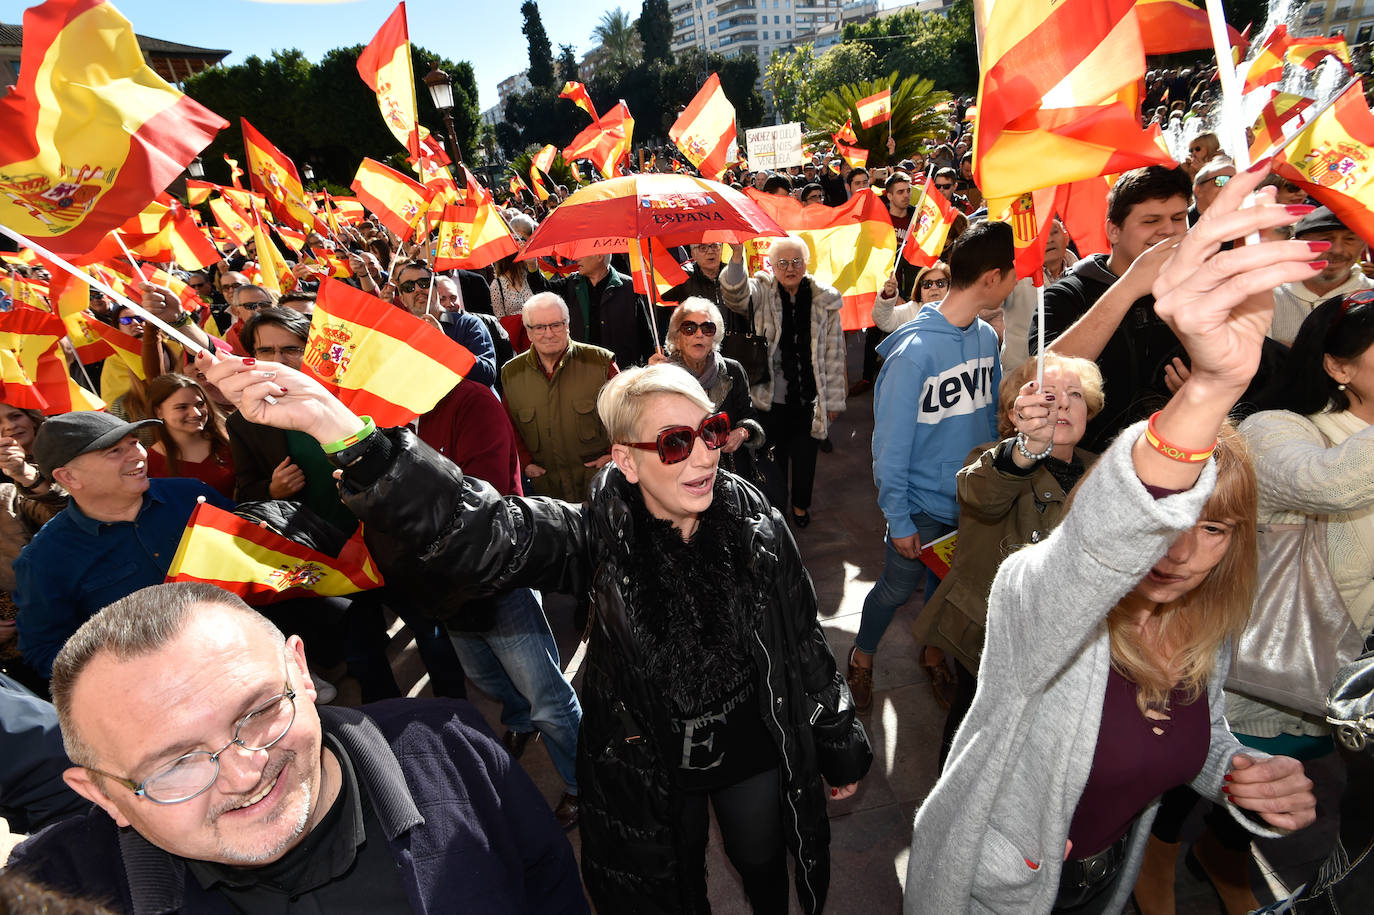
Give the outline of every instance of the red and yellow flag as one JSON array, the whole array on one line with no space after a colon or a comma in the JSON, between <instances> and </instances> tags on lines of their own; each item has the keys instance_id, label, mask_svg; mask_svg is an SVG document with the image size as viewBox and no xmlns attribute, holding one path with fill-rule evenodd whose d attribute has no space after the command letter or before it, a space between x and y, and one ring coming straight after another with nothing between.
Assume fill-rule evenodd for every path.
<instances>
[{"instance_id":1,"label":"red and yellow flag","mask_svg":"<svg viewBox=\"0 0 1374 915\"><path fill-rule=\"evenodd\" d=\"M1368 244L1374 244L1374 149L1374 115L1366 104L1361 80L1356 80L1342 93L1334 104L1319 115L1275 157L1274 170L1280 175L1297 183L1333 212L1349 229L1357 234Z\"/></svg>"},{"instance_id":2,"label":"red and yellow flag","mask_svg":"<svg viewBox=\"0 0 1374 915\"><path fill-rule=\"evenodd\" d=\"M231 182L234 188L238 189L242 189L241 179L243 175L243 171L239 165L237 160L231 157L226 153L223 158L230 168Z\"/></svg>"},{"instance_id":3,"label":"red and yellow flag","mask_svg":"<svg viewBox=\"0 0 1374 915\"><path fill-rule=\"evenodd\" d=\"M62 319L68 337L76 350L78 358L83 364L91 364L114 355L114 350L100 338L95 336L87 327L87 322L97 320L86 313L90 303L90 287L54 265L51 269L50 303L54 312Z\"/></svg>"},{"instance_id":4,"label":"red and yellow flag","mask_svg":"<svg viewBox=\"0 0 1374 915\"><path fill-rule=\"evenodd\" d=\"M118 329L95 319L85 321L85 328L94 336L106 343L125 364L134 376L142 380L147 380L143 364L141 340L122 332Z\"/></svg>"},{"instance_id":5,"label":"red and yellow flag","mask_svg":"<svg viewBox=\"0 0 1374 915\"><path fill-rule=\"evenodd\" d=\"M434 265L436 270L463 269L478 270L518 251L519 245L511 234L502 216L494 204L485 203L479 206L447 206L439 223L437 249Z\"/></svg>"},{"instance_id":6,"label":"red and yellow flag","mask_svg":"<svg viewBox=\"0 0 1374 915\"><path fill-rule=\"evenodd\" d=\"M211 195L219 191L219 186L211 182L192 179L187 179L185 183L187 192L187 201L190 206L197 207L207 203Z\"/></svg>"},{"instance_id":7,"label":"red and yellow flag","mask_svg":"<svg viewBox=\"0 0 1374 915\"><path fill-rule=\"evenodd\" d=\"M534 195L528 186L519 175L512 175L509 180L508 184L511 195L518 196L522 191Z\"/></svg>"},{"instance_id":8,"label":"red and yellow flag","mask_svg":"<svg viewBox=\"0 0 1374 915\"><path fill-rule=\"evenodd\" d=\"M1348 48L1344 37L1337 35L1329 37L1292 38L1285 53L1285 60L1309 70L1316 70L1324 60L1330 58L1338 60L1349 74L1353 71Z\"/></svg>"},{"instance_id":9,"label":"red and yellow flag","mask_svg":"<svg viewBox=\"0 0 1374 915\"><path fill-rule=\"evenodd\" d=\"M245 249L252 236L251 221L247 215L230 197L222 196L210 201L208 205L218 225L236 248Z\"/></svg>"},{"instance_id":10,"label":"red and yellow flag","mask_svg":"<svg viewBox=\"0 0 1374 915\"><path fill-rule=\"evenodd\" d=\"M848 145L835 136L836 151L852 169L865 167L868 154L868 150Z\"/></svg>"},{"instance_id":11,"label":"red and yellow flag","mask_svg":"<svg viewBox=\"0 0 1374 915\"><path fill-rule=\"evenodd\" d=\"M618 174L618 164L626 158L632 142L634 122L625 103L622 99L617 105L576 136L563 151L563 158L569 161L585 158L593 162L604 177L610 178Z\"/></svg>"},{"instance_id":12,"label":"red and yellow flag","mask_svg":"<svg viewBox=\"0 0 1374 915\"><path fill-rule=\"evenodd\" d=\"M1016 197L1028 190L1059 185L1152 164L1174 165L1156 125L1148 132L1141 129L1137 115L1136 85L1146 71L1140 30L1133 12L1135 0L1019 0L1015 3L975 2L975 22L982 39L981 73L975 134L974 171L978 185L987 197Z\"/></svg>"},{"instance_id":13,"label":"red and yellow flag","mask_svg":"<svg viewBox=\"0 0 1374 915\"><path fill-rule=\"evenodd\" d=\"M1249 63L1245 76L1243 91L1248 92L1268 84L1276 82L1282 77L1285 56L1292 42L1288 34L1286 25L1279 24L1265 39L1255 56Z\"/></svg>"},{"instance_id":14,"label":"red and yellow flag","mask_svg":"<svg viewBox=\"0 0 1374 915\"><path fill-rule=\"evenodd\" d=\"M541 179L540 172L548 174L559 151L552 145L545 145L532 157L530 171L531 185L540 201L547 200L550 196Z\"/></svg>"},{"instance_id":15,"label":"red and yellow flag","mask_svg":"<svg viewBox=\"0 0 1374 915\"><path fill-rule=\"evenodd\" d=\"M426 211L429 201L429 194L426 188L403 174L369 158L363 158L351 186L360 203L377 216L384 226L404 240L409 238Z\"/></svg>"},{"instance_id":16,"label":"red and yellow flag","mask_svg":"<svg viewBox=\"0 0 1374 915\"><path fill-rule=\"evenodd\" d=\"M1136 0L1135 13L1139 23L1144 51L1148 55L1163 55L1193 50L1214 49L1206 10L1186 0ZM1228 24L1227 29L1229 40L1233 48L1237 46L1244 47L1245 40L1241 33Z\"/></svg>"},{"instance_id":17,"label":"red and yellow flag","mask_svg":"<svg viewBox=\"0 0 1374 915\"><path fill-rule=\"evenodd\" d=\"M857 144L858 140L857 136L853 128L852 118L846 120L845 124L837 131L832 135L837 141L852 145Z\"/></svg>"},{"instance_id":18,"label":"red and yellow flag","mask_svg":"<svg viewBox=\"0 0 1374 915\"><path fill-rule=\"evenodd\" d=\"M869 128L891 120L892 114L890 93L890 87L860 100L856 104L860 127Z\"/></svg>"},{"instance_id":19,"label":"red and yellow flag","mask_svg":"<svg viewBox=\"0 0 1374 915\"><path fill-rule=\"evenodd\" d=\"M717 181L738 157L736 116L735 109L726 96L716 73L711 73L705 83L669 130L671 140L703 177Z\"/></svg>"},{"instance_id":20,"label":"red and yellow flag","mask_svg":"<svg viewBox=\"0 0 1374 915\"><path fill-rule=\"evenodd\" d=\"M73 255L87 252L108 232L132 217L176 178L227 122L165 82L145 62L132 27L113 6L100 0L50 0L24 12L24 37L17 82L0 101L0 222L18 232L41 240L58 254Z\"/></svg>"},{"instance_id":21,"label":"red and yellow flag","mask_svg":"<svg viewBox=\"0 0 1374 915\"><path fill-rule=\"evenodd\" d=\"M464 377L475 361L473 355L438 329L400 309L338 281L326 278L321 281L302 367L358 415L371 415L378 426L402 426L430 410Z\"/></svg>"},{"instance_id":22,"label":"red and yellow flag","mask_svg":"<svg viewBox=\"0 0 1374 915\"><path fill-rule=\"evenodd\" d=\"M805 242L809 250L809 272L822 284L834 286L844 297L842 320L846 331L872 326L871 312L874 299L890 274L897 252L895 233L885 205L879 195L864 193L857 195L840 207L804 206L795 198L763 194L755 189L747 188L745 193L782 227Z\"/></svg>"},{"instance_id":23,"label":"red and yellow flag","mask_svg":"<svg viewBox=\"0 0 1374 915\"><path fill-rule=\"evenodd\" d=\"M912 220L903 243L903 255L908 262L919 267L931 266L940 258L949 232L956 218L957 212L931 182L922 200L919 185L912 184L912 202L921 199L921 211L912 214Z\"/></svg>"},{"instance_id":24,"label":"red and yellow flag","mask_svg":"<svg viewBox=\"0 0 1374 915\"><path fill-rule=\"evenodd\" d=\"M206 582L238 595L251 605L262 606L286 599L307 596L342 596L383 586L384 580L364 544L361 526L334 558L289 539L250 520L201 501L190 516L165 580Z\"/></svg>"},{"instance_id":25,"label":"red and yellow flag","mask_svg":"<svg viewBox=\"0 0 1374 915\"><path fill-rule=\"evenodd\" d=\"M414 78L404 1L400 2L358 58L357 69L364 82L375 92L382 115L389 130L408 151L411 158L421 157Z\"/></svg>"},{"instance_id":26,"label":"red and yellow flag","mask_svg":"<svg viewBox=\"0 0 1374 915\"><path fill-rule=\"evenodd\" d=\"M243 117L241 123L252 189L266 197L269 209L276 220L308 232L315 230L315 216L308 202L300 177L292 160L273 145Z\"/></svg>"},{"instance_id":27,"label":"red and yellow flag","mask_svg":"<svg viewBox=\"0 0 1374 915\"><path fill-rule=\"evenodd\" d=\"M581 82L573 81L566 81L560 93L560 97L570 100L589 115L594 123L599 120L595 107L585 87Z\"/></svg>"},{"instance_id":28,"label":"red and yellow flag","mask_svg":"<svg viewBox=\"0 0 1374 915\"><path fill-rule=\"evenodd\" d=\"M1313 100L1305 96L1271 90L1271 98L1262 110L1253 127L1253 140L1250 147L1252 160L1257 161L1267 155L1270 149L1282 143L1286 125L1313 104Z\"/></svg>"},{"instance_id":29,"label":"red and yellow flag","mask_svg":"<svg viewBox=\"0 0 1374 915\"><path fill-rule=\"evenodd\" d=\"M295 277L277 248L258 213L254 209L253 229L258 273L257 284L279 296L293 289L296 283Z\"/></svg>"},{"instance_id":30,"label":"red and yellow flag","mask_svg":"<svg viewBox=\"0 0 1374 915\"><path fill-rule=\"evenodd\" d=\"M133 254L150 261L171 262L187 270L198 270L219 262L224 257L192 218L191 212L172 197L164 197L153 205L164 209L159 217L157 234L145 241L128 243Z\"/></svg>"},{"instance_id":31,"label":"red and yellow flag","mask_svg":"<svg viewBox=\"0 0 1374 915\"><path fill-rule=\"evenodd\" d=\"M37 409L48 415L84 410L104 409L104 402L73 383L67 369L66 358L58 344L67 331L58 315L23 308L0 315L0 401L28 409Z\"/></svg>"},{"instance_id":32,"label":"red and yellow flag","mask_svg":"<svg viewBox=\"0 0 1374 915\"><path fill-rule=\"evenodd\" d=\"M662 297L667 291L688 280L688 274L670 253L662 241L654 236L629 245L629 259L635 292L649 295L649 252L652 251L653 279L657 292L656 301L661 305L675 305L679 303L666 301Z\"/></svg>"}]
</instances>

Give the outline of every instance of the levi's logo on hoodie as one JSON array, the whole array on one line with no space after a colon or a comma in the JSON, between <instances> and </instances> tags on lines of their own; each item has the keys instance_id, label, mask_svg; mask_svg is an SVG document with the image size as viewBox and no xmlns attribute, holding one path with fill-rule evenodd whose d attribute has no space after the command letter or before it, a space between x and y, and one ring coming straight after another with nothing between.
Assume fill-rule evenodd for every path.
<instances>
[{"instance_id":1,"label":"levi's logo on hoodie","mask_svg":"<svg viewBox=\"0 0 1374 915\"><path fill-rule=\"evenodd\" d=\"M935 424L948 417L972 414L983 408L996 403L996 392L994 378L997 357L992 354L961 363L926 379L923 385L920 411L917 419L919 423Z\"/></svg>"}]
</instances>

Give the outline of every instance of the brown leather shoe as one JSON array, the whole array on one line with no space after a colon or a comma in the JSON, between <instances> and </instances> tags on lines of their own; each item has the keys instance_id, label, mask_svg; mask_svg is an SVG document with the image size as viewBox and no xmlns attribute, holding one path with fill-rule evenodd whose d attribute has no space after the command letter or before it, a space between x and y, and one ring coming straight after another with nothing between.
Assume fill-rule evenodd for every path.
<instances>
[{"instance_id":1,"label":"brown leather shoe","mask_svg":"<svg viewBox=\"0 0 1374 915\"><path fill-rule=\"evenodd\" d=\"M564 831L569 831L577 825L580 808L579 797L565 791L560 800L559 804L554 813L556 819Z\"/></svg>"},{"instance_id":2,"label":"brown leather shoe","mask_svg":"<svg viewBox=\"0 0 1374 915\"><path fill-rule=\"evenodd\" d=\"M856 647L852 647L848 660L848 670L846 678L852 695L855 708L858 713L863 714L870 710L872 702L872 688L873 670L872 665L862 667L854 662Z\"/></svg>"},{"instance_id":3,"label":"brown leather shoe","mask_svg":"<svg viewBox=\"0 0 1374 915\"><path fill-rule=\"evenodd\" d=\"M539 731L516 732L508 729L503 736L502 741L505 747L513 759L519 760L528 744L539 737Z\"/></svg>"}]
</instances>

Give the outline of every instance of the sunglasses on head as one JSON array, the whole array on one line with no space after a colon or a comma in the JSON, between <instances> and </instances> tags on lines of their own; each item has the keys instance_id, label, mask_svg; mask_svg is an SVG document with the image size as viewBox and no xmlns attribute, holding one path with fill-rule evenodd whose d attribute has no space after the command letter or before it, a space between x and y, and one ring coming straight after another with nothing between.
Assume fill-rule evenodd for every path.
<instances>
[{"instance_id":1,"label":"sunglasses on head","mask_svg":"<svg viewBox=\"0 0 1374 915\"><path fill-rule=\"evenodd\" d=\"M1349 314L1359 310L1374 301L1374 289L1355 292L1348 295L1342 300L1339 320Z\"/></svg>"},{"instance_id":2,"label":"sunglasses on head","mask_svg":"<svg viewBox=\"0 0 1374 915\"><path fill-rule=\"evenodd\" d=\"M679 463L687 459L693 450L695 439L699 436L709 450L718 450L727 443L731 428L728 414L720 412L705 417L697 429L686 426L674 426L661 431L654 442L637 443L633 442L623 443L628 447L656 452L664 465Z\"/></svg>"},{"instance_id":3,"label":"sunglasses on head","mask_svg":"<svg viewBox=\"0 0 1374 915\"><path fill-rule=\"evenodd\" d=\"M718 329L716 323L709 321L698 322L690 321L683 321L680 326L680 333L684 336L695 336L698 330L707 337L714 337Z\"/></svg>"},{"instance_id":4,"label":"sunglasses on head","mask_svg":"<svg viewBox=\"0 0 1374 915\"><path fill-rule=\"evenodd\" d=\"M399 291L403 293L408 294L414 291L418 288L428 290L432 282L432 277L423 277L416 279L410 280L400 283L398 287Z\"/></svg>"}]
</instances>

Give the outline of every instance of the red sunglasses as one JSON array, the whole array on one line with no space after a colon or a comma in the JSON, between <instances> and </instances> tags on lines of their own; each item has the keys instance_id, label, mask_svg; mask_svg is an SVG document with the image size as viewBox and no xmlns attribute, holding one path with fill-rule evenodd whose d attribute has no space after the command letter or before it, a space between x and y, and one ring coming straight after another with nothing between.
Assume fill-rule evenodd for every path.
<instances>
[{"instance_id":1,"label":"red sunglasses","mask_svg":"<svg viewBox=\"0 0 1374 915\"><path fill-rule=\"evenodd\" d=\"M686 426L676 426L665 429L658 434L656 441L639 443L631 442L623 443L628 447L657 452L660 459L665 465L678 463L687 459L691 454L696 438L700 437L709 450L718 450L727 443L731 428L728 413L719 412L705 417L697 429Z\"/></svg>"}]
</instances>

